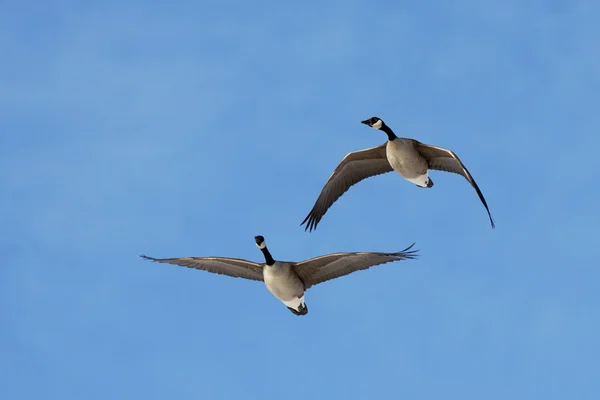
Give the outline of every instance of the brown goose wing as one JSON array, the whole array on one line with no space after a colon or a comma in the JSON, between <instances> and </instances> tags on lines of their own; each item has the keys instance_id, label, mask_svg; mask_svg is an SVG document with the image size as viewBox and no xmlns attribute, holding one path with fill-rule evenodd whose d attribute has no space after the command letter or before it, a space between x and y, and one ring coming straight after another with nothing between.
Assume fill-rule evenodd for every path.
<instances>
[{"instance_id":1,"label":"brown goose wing","mask_svg":"<svg viewBox=\"0 0 600 400\"><path fill-rule=\"evenodd\" d=\"M410 250L414 244L399 252L392 253L370 252L335 253L314 258L295 264L295 271L305 285L305 290L320 283L347 275L360 270L365 270L374 266L396 261L416 258L416 254L418 250Z\"/></svg>"},{"instance_id":2,"label":"brown goose wing","mask_svg":"<svg viewBox=\"0 0 600 400\"><path fill-rule=\"evenodd\" d=\"M488 214L493 229L495 224L486 201L482 193L471 174L456 154L451 150L435 146L425 144L418 142L416 147L419 152L427 161L430 169L454 173L461 175L467 180L476 191Z\"/></svg>"},{"instance_id":3,"label":"brown goose wing","mask_svg":"<svg viewBox=\"0 0 600 400\"><path fill-rule=\"evenodd\" d=\"M263 281L263 276L261 264L241 259L221 257L197 257L169 258L159 259L151 257L145 255L141 255L142 258L156 262L172 264L190 268L198 269L217 274L225 275L236 278L242 278L259 281Z\"/></svg>"},{"instance_id":4,"label":"brown goose wing","mask_svg":"<svg viewBox=\"0 0 600 400\"><path fill-rule=\"evenodd\" d=\"M359 151L348 153L336 168L324 186L312 209L301 224L306 224L305 230L311 231L316 228L321 219L334 202L354 185L364 179L377 175L393 171L393 169L387 160L386 151L386 143L379 146Z\"/></svg>"}]
</instances>

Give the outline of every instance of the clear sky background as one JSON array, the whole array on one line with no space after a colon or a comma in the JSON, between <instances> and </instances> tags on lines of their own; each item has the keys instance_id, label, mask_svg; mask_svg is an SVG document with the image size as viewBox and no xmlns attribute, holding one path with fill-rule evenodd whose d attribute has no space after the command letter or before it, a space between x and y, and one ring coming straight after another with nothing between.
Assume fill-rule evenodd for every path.
<instances>
[{"instance_id":1,"label":"clear sky background","mask_svg":"<svg viewBox=\"0 0 600 400\"><path fill-rule=\"evenodd\" d=\"M1 399L401 399L600 399L599 203L597 146L600 142L600 3L592 1L364 1L298 2L264 1L144 2L0 1L0 381ZM294 261L339 251L398 251L415 241L422 257L379 267L320 285L307 291L308 316L295 317L259 283L144 261L138 257L227 256L263 261L252 236L263 234L275 258ZM299 227L331 172L347 152L382 144L386 136L359 123L370 116L381 116L398 134L454 150L471 171L487 199L498 226L493 231L475 192L461 176L433 171L434 189L422 190L392 174L372 178L351 189L330 210L313 234Z\"/></svg>"}]
</instances>

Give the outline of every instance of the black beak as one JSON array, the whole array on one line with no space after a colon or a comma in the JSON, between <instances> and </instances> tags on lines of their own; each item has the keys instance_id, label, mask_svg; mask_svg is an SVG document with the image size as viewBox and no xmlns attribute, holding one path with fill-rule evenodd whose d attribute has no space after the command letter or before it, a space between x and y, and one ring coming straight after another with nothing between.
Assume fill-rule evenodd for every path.
<instances>
[{"instance_id":1,"label":"black beak","mask_svg":"<svg viewBox=\"0 0 600 400\"><path fill-rule=\"evenodd\" d=\"M371 126L370 121L368 120L364 120L362 121L361 122L361 123L366 125Z\"/></svg>"}]
</instances>

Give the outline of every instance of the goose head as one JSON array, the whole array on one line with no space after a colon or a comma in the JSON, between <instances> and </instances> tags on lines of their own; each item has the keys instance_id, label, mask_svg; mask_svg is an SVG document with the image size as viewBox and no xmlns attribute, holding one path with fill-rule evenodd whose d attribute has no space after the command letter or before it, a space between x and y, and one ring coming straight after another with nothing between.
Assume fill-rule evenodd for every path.
<instances>
[{"instance_id":1,"label":"goose head","mask_svg":"<svg viewBox=\"0 0 600 400\"><path fill-rule=\"evenodd\" d=\"M384 124L383 120L377 117L372 117L368 119L360 122L363 124L365 124L375 129L376 129L380 130L384 125Z\"/></svg>"},{"instance_id":2,"label":"goose head","mask_svg":"<svg viewBox=\"0 0 600 400\"><path fill-rule=\"evenodd\" d=\"M264 238L262 235L254 236L256 244L259 249L263 249L266 247L266 243Z\"/></svg>"}]
</instances>

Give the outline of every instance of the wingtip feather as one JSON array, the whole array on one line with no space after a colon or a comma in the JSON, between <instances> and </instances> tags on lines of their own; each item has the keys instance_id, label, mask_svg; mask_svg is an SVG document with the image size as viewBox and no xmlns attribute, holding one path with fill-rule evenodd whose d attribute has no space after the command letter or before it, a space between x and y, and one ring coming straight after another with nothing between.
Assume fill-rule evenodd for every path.
<instances>
[{"instance_id":1,"label":"wingtip feather","mask_svg":"<svg viewBox=\"0 0 600 400\"><path fill-rule=\"evenodd\" d=\"M301 226L305 224L306 223L305 227L305 231L311 232L316 229L317 222L316 220L312 215L312 213L310 213L300 225Z\"/></svg>"},{"instance_id":2,"label":"wingtip feather","mask_svg":"<svg viewBox=\"0 0 600 400\"><path fill-rule=\"evenodd\" d=\"M416 258L420 255L416 253L420 252L419 251L419 249L410 250L416 243L417 242L413 242L412 244L403 250L397 253L396 254L404 259L414 259Z\"/></svg>"},{"instance_id":3,"label":"wingtip feather","mask_svg":"<svg viewBox=\"0 0 600 400\"><path fill-rule=\"evenodd\" d=\"M413 242L412 244L400 252L405 252L411 249L416 243L417 242ZM412 251L415 252L419 251L420 250L416 249L414 250Z\"/></svg>"}]
</instances>

